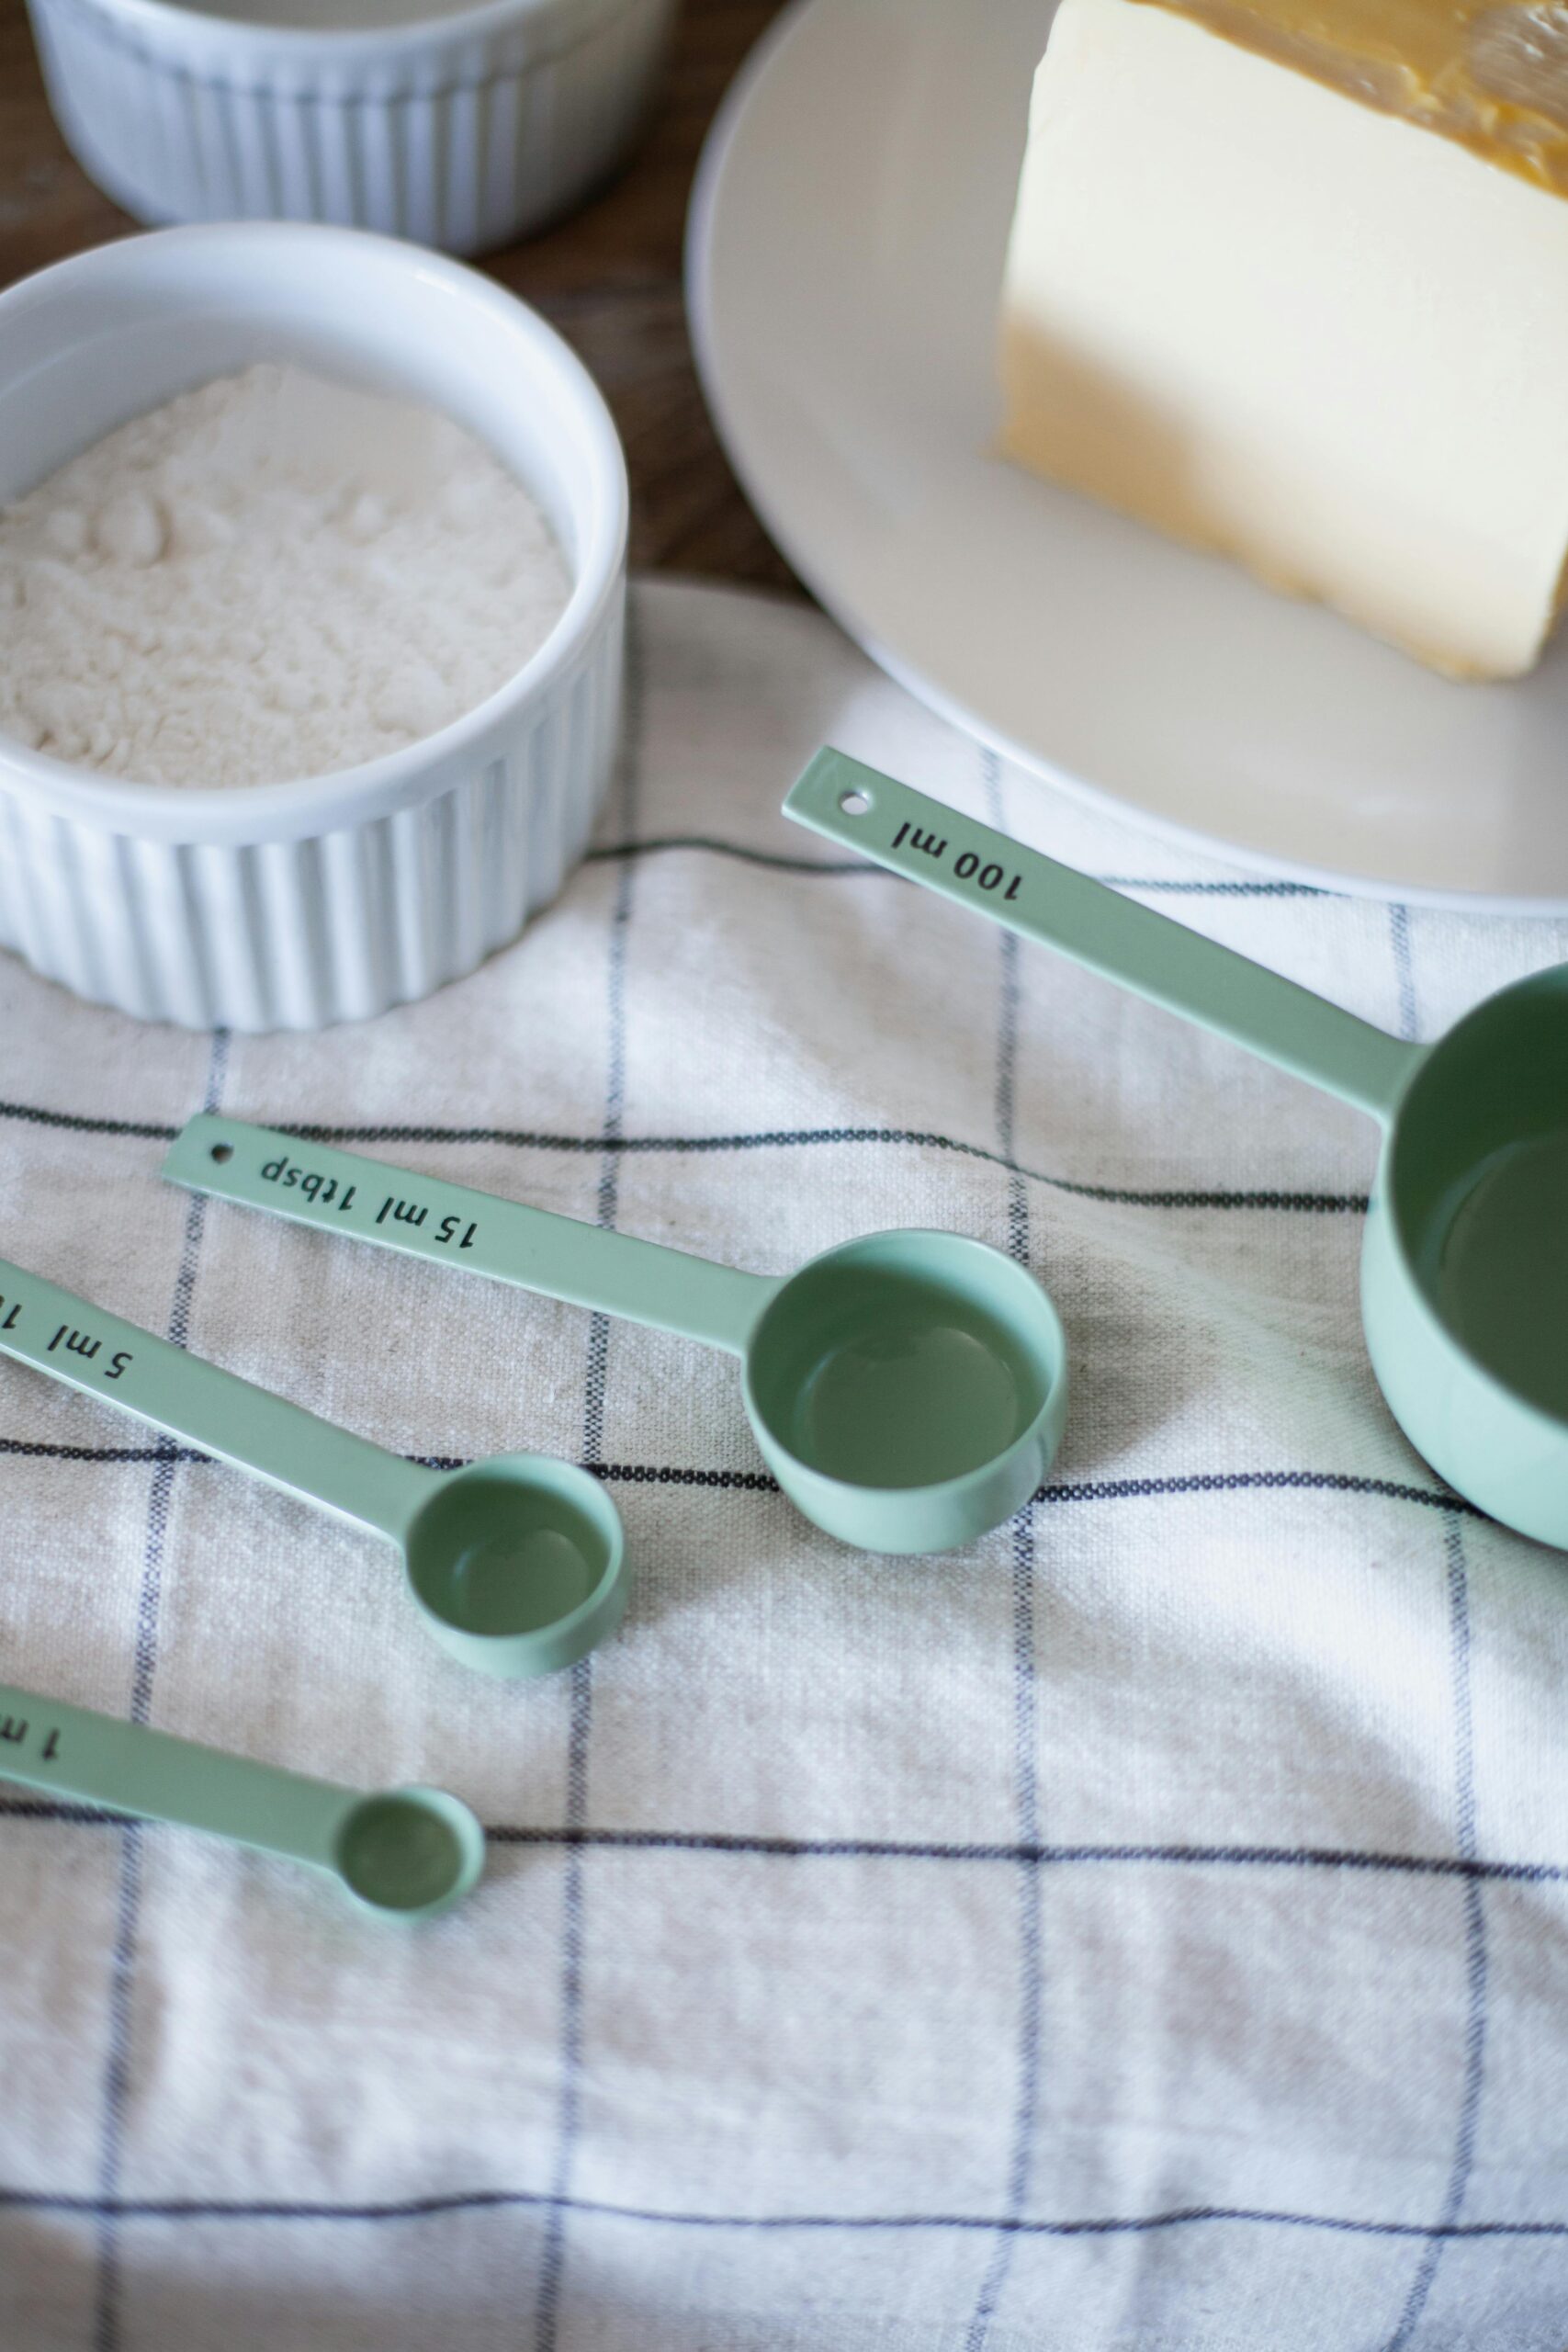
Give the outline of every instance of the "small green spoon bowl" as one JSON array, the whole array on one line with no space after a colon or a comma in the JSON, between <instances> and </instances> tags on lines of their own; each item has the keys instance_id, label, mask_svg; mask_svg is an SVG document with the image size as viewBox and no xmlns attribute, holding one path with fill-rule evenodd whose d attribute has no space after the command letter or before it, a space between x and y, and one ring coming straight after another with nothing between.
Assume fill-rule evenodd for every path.
<instances>
[{"instance_id":1,"label":"small green spoon bowl","mask_svg":"<svg viewBox=\"0 0 1568 2352\"><path fill-rule=\"evenodd\" d=\"M597 1479L573 1465L535 1454L494 1455L446 1476L401 1534L406 1573L412 1595L447 1653L479 1671L508 1679L544 1673L574 1663L614 1630L625 1609L624 1536L618 1514Z\"/></svg>"},{"instance_id":2,"label":"small green spoon bowl","mask_svg":"<svg viewBox=\"0 0 1568 2352\"><path fill-rule=\"evenodd\" d=\"M934 1554L967 1544L1019 1511L1043 1482L1059 1442L1069 1402L1065 1332L1049 1297L1025 1269L983 1243L944 1232L905 1230L859 1238L812 1261L779 1286L749 1334L744 1355L744 1399L760 1448L784 1491L823 1530L857 1547L898 1554Z\"/></svg>"},{"instance_id":3,"label":"small green spoon bowl","mask_svg":"<svg viewBox=\"0 0 1568 2352\"><path fill-rule=\"evenodd\" d=\"M432 1917L459 1902L477 1883L485 1864L485 1841L482 1827L468 1807L447 1792L423 1785L366 1795L344 1818L333 1841L332 1864L346 1891L367 1908L408 1919Z\"/></svg>"}]
</instances>

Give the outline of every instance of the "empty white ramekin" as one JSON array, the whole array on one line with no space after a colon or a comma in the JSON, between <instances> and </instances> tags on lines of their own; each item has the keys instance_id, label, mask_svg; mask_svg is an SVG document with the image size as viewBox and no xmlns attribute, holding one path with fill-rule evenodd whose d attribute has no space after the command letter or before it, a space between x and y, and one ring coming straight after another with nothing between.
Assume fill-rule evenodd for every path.
<instances>
[{"instance_id":1,"label":"empty white ramekin","mask_svg":"<svg viewBox=\"0 0 1568 2352\"><path fill-rule=\"evenodd\" d=\"M199 789L125 782L46 757L0 736L0 943L80 995L150 1019L254 1031L314 1027L370 1015L469 972L554 895L583 849L613 766L618 739L627 507L625 463L609 412L585 369L549 326L513 297L456 262L358 232L276 223L186 228L130 238L66 261L0 294L0 504L111 430L186 389L265 358L292 360L344 379L426 401L471 430L518 475L550 516L575 582L557 628L509 684L462 719L404 751L321 777L251 787Z\"/></svg>"},{"instance_id":2,"label":"empty white ramekin","mask_svg":"<svg viewBox=\"0 0 1568 2352\"><path fill-rule=\"evenodd\" d=\"M458 252L477 252L525 234L578 201L615 164L639 126L661 61L676 0L489 0L412 23L336 31L272 25L170 0L28 0L51 105L66 139L88 175L138 218L157 222L287 218L367 228Z\"/></svg>"}]
</instances>

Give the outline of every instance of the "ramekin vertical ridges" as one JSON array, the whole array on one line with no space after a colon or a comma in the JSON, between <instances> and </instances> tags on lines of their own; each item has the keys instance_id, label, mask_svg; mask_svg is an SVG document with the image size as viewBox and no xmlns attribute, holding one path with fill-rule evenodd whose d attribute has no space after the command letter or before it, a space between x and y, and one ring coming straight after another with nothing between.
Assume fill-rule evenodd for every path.
<instances>
[{"instance_id":1,"label":"ramekin vertical ridges","mask_svg":"<svg viewBox=\"0 0 1568 2352\"><path fill-rule=\"evenodd\" d=\"M137 218L160 223L272 218L363 227L457 253L480 252L532 232L583 197L620 157L645 116L677 0L495 0L415 26L345 33L276 28L203 15L157 0L28 0L51 107L71 148L91 176Z\"/></svg>"}]
</instances>

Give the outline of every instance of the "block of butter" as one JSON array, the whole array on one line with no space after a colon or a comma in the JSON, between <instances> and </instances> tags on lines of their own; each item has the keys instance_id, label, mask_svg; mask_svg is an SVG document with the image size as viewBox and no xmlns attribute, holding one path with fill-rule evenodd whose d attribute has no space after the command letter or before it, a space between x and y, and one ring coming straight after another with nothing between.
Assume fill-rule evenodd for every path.
<instances>
[{"instance_id":1,"label":"block of butter","mask_svg":"<svg viewBox=\"0 0 1568 2352\"><path fill-rule=\"evenodd\" d=\"M1001 340L1007 455L1190 543L1229 553L1275 587L1324 601L1437 669L1462 677L1511 677L1530 668L1555 618L1568 555L1568 7L1544 0L1062 0L1034 86L1029 141L1007 265Z\"/></svg>"}]
</instances>

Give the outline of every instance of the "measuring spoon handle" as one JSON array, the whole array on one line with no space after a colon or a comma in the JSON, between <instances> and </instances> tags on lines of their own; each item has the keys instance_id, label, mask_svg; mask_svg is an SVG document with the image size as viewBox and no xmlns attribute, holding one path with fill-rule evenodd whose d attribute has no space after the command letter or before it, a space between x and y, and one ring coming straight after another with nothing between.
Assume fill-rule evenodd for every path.
<instances>
[{"instance_id":1,"label":"measuring spoon handle","mask_svg":"<svg viewBox=\"0 0 1568 2352\"><path fill-rule=\"evenodd\" d=\"M1253 1051L1387 1123L1425 1049L1403 1042L1264 967L836 751L825 750L813 760L786 797L783 812L798 823L1036 942Z\"/></svg>"},{"instance_id":2,"label":"measuring spoon handle","mask_svg":"<svg viewBox=\"0 0 1568 2352\"><path fill-rule=\"evenodd\" d=\"M780 1284L669 1248L218 1114L193 1117L175 1141L161 1173L178 1183L327 1230L342 1233L743 1354L753 1323Z\"/></svg>"},{"instance_id":3,"label":"measuring spoon handle","mask_svg":"<svg viewBox=\"0 0 1568 2352\"><path fill-rule=\"evenodd\" d=\"M73 1386L339 1515L399 1540L420 1506L439 1483L436 1475L378 1447L6 1261L0 1259L0 1351Z\"/></svg>"},{"instance_id":4,"label":"measuring spoon handle","mask_svg":"<svg viewBox=\"0 0 1568 2352\"><path fill-rule=\"evenodd\" d=\"M357 1792L230 1754L10 1686L0 1684L0 1776L36 1788L148 1819L175 1823L334 1871L337 1833L360 1799Z\"/></svg>"}]
</instances>

